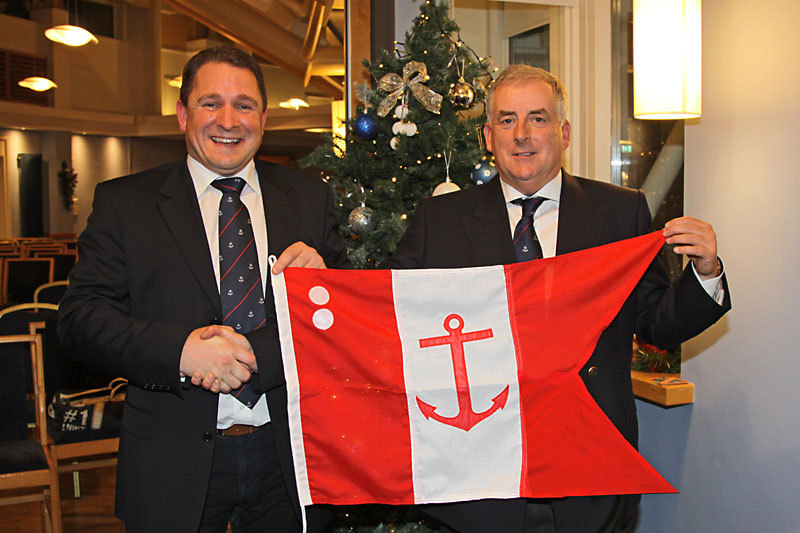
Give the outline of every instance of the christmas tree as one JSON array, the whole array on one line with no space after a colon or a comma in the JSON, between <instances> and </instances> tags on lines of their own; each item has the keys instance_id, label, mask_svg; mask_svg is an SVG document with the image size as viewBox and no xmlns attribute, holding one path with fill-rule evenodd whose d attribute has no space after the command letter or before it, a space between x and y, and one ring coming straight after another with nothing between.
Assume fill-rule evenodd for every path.
<instances>
[{"instance_id":1,"label":"christmas tree","mask_svg":"<svg viewBox=\"0 0 800 533\"><path fill-rule=\"evenodd\" d=\"M354 117L348 120L345 138L326 134L325 142L300 162L302 166L322 169L324 179L333 186L340 219L340 231L347 244L351 261L358 267L372 267L393 252L420 200L425 197L488 181L494 174L494 167L483 146L481 129L484 121L485 90L498 66L489 58L481 58L461 40L457 24L447 16L448 4L428 0L423 5L403 43L396 43L394 51L381 51L377 63L363 62L375 81L376 88L361 86L356 91L361 102Z\"/></svg>"}]
</instances>

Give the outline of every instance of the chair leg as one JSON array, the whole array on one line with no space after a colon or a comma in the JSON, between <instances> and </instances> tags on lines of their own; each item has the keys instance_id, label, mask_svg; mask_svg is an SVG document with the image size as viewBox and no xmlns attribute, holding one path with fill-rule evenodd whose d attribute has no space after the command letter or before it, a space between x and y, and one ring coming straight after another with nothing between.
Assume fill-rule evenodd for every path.
<instances>
[{"instance_id":1,"label":"chair leg","mask_svg":"<svg viewBox=\"0 0 800 533\"><path fill-rule=\"evenodd\" d=\"M48 526L52 525L52 529L47 526L47 532L52 531L52 533L62 533L62 525L60 501L60 497L59 474L54 462L50 470L50 493L47 502L49 505L49 521Z\"/></svg>"},{"instance_id":2,"label":"chair leg","mask_svg":"<svg viewBox=\"0 0 800 533\"><path fill-rule=\"evenodd\" d=\"M44 490L44 498L41 503L41 531L44 531L46 533L52 533L51 520L50 514L48 510L48 501L50 497L49 490Z\"/></svg>"}]
</instances>

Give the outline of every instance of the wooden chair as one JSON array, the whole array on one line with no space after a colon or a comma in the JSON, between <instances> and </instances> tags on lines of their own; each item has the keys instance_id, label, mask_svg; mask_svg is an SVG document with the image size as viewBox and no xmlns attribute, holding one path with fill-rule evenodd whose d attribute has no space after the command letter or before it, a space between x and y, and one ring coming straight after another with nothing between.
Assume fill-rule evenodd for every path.
<instances>
[{"instance_id":1,"label":"wooden chair","mask_svg":"<svg viewBox=\"0 0 800 533\"><path fill-rule=\"evenodd\" d=\"M0 506L34 502L41 502L42 528L46 532L61 533L61 517L57 466L47 444L42 352L42 341L39 335L20 335L0 336L0 367L5 380L0 392L3 407L0 412ZM24 380L26 359L30 359L35 412L34 434L29 435L25 412L26 397Z\"/></svg>"},{"instance_id":2,"label":"wooden chair","mask_svg":"<svg viewBox=\"0 0 800 533\"><path fill-rule=\"evenodd\" d=\"M14 313L24 311L30 311L35 312L44 309L44 310L57 311L59 306L55 304L40 302L42 303L26 303L14 305L0 310L0 320ZM39 320L39 317L32 317L24 320L25 327L31 321ZM14 332L19 331L21 327L16 327ZM0 327L0 335L4 330Z\"/></svg>"},{"instance_id":3,"label":"wooden chair","mask_svg":"<svg viewBox=\"0 0 800 533\"><path fill-rule=\"evenodd\" d=\"M12 304L31 302L36 288L43 284L53 282L53 258L8 258L3 263L2 287L3 303Z\"/></svg>"},{"instance_id":4,"label":"wooden chair","mask_svg":"<svg viewBox=\"0 0 800 533\"><path fill-rule=\"evenodd\" d=\"M64 245L59 243L33 243L24 245L26 256L29 257L38 257L37 253L55 254L64 252L66 249Z\"/></svg>"},{"instance_id":5,"label":"wooden chair","mask_svg":"<svg viewBox=\"0 0 800 533\"><path fill-rule=\"evenodd\" d=\"M63 280L62 280L44 284L38 287L34 293L33 303L46 303L58 305L65 292L68 287L68 281Z\"/></svg>"},{"instance_id":6,"label":"wooden chair","mask_svg":"<svg viewBox=\"0 0 800 533\"><path fill-rule=\"evenodd\" d=\"M80 485L80 471L116 465L121 427L121 403L117 413L107 408L103 414L103 428L78 431L61 431L51 423L47 427L48 445L59 473L72 473L74 497L79 498L81 494ZM49 389L50 396L59 390L81 390L105 386L110 380L105 376L93 375L89 377L80 371L81 365L62 352L56 334L56 320L29 323L29 332L42 336L46 362L58 364L58 376L51 372L46 372L46 383L53 388ZM0 322L4 318L0 311Z\"/></svg>"},{"instance_id":7,"label":"wooden chair","mask_svg":"<svg viewBox=\"0 0 800 533\"><path fill-rule=\"evenodd\" d=\"M72 250L66 251L54 252L43 250L33 250L31 257L40 258L53 258L53 281L62 281L68 279L69 272L75 265L77 261L77 250Z\"/></svg>"}]
</instances>

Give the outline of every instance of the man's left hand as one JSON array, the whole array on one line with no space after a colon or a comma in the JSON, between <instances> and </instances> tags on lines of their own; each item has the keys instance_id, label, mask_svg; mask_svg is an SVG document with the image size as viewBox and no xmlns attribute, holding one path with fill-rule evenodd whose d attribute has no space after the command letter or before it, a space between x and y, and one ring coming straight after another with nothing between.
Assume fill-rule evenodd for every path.
<instances>
[{"instance_id":1,"label":"man's left hand","mask_svg":"<svg viewBox=\"0 0 800 533\"><path fill-rule=\"evenodd\" d=\"M326 268L324 261L315 249L300 241L298 241L286 248L272 267L272 273L278 276L286 267L296 267L315 268L322 269Z\"/></svg>"},{"instance_id":2,"label":"man's left hand","mask_svg":"<svg viewBox=\"0 0 800 533\"><path fill-rule=\"evenodd\" d=\"M667 244L675 245L674 252L678 254L685 254L691 259L700 278L704 280L720 275L717 253L717 246L716 235L711 225L701 220L690 217L681 217L668 221L665 225L663 232Z\"/></svg>"}]
</instances>

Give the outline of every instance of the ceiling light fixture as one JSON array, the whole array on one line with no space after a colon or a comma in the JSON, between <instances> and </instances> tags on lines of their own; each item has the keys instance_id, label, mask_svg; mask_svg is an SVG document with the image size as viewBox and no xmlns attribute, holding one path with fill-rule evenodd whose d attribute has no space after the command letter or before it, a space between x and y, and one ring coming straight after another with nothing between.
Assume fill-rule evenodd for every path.
<instances>
[{"instance_id":1,"label":"ceiling light fixture","mask_svg":"<svg viewBox=\"0 0 800 533\"><path fill-rule=\"evenodd\" d=\"M82 27L70 25L58 25L45 30L45 36L52 41L69 46L76 47L85 45L91 42L98 44L98 39L90 32Z\"/></svg>"},{"instance_id":2,"label":"ceiling light fixture","mask_svg":"<svg viewBox=\"0 0 800 533\"><path fill-rule=\"evenodd\" d=\"M40 92L46 91L52 88L56 88L57 86L53 81L47 78L43 77L28 77L18 82L18 85L35 91Z\"/></svg>"},{"instance_id":3,"label":"ceiling light fixture","mask_svg":"<svg viewBox=\"0 0 800 533\"><path fill-rule=\"evenodd\" d=\"M300 107L308 108L309 104L305 101L301 99L297 98L292 98L285 101L280 102L279 105L282 108L290 108L298 111Z\"/></svg>"},{"instance_id":4,"label":"ceiling light fixture","mask_svg":"<svg viewBox=\"0 0 800 533\"><path fill-rule=\"evenodd\" d=\"M182 84L182 76L180 75L174 76L170 75L166 75L165 78L167 78L169 86L177 88L181 88Z\"/></svg>"},{"instance_id":5,"label":"ceiling light fixture","mask_svg":"<svg viewBox=\"0 0 800 533\"><path fill-rule=\"evenodd\" d=\"M78 19L78 0L74 1L75 25L66 24L54 26L45 30L45 36L51 41L69 46L76 47L82 46L92 42L95 44L99 43L98 39L89 31L79 26ZM69 16L69 3L65 2L68 18Z\"/></svg>"}]
</instances>

